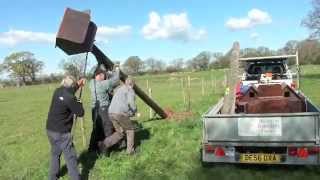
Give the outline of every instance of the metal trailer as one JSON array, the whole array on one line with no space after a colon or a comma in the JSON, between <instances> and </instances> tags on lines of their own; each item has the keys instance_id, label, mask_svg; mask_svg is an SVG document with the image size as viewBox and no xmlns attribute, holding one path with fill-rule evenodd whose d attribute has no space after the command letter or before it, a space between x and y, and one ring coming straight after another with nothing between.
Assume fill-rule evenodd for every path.
<instances>
[{"instance_id":1,"label":"metal trailer","mask_svg":"<svg viewBox=\"0 0 320 180\"><path fill-rule=\"evenodd\" d=\"M223 98L206 113L203 116L203 136L201 152L201 159L203 164L220 162L227 163L242 163L265 164L281 164L304 165L318 165L320 162L319 150L320 146L319 129L320 113L319 109L306 98L306 105L307 111L300 113L283 113L251 114L219 114L223 105Z\"/></svg>"}]
</instances>

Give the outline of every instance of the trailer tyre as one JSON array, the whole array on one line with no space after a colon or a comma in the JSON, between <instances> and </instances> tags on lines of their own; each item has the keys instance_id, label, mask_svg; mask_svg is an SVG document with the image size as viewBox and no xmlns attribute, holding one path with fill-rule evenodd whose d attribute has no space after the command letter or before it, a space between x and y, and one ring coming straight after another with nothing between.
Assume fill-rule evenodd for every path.
<instances>
[{"instance_id":1,"label":"trailer tyre","mask_svg":"<svg viewBox=\"0 0 320 180\"><path fill-rule=\"evenodd\" d=\"M212 164L208 162L205 162L203 159L203 150L201 147L200 151L199 155L200 153L200 158L201 166L204 168L209 168Z\"/></svg>"}]
</instances>

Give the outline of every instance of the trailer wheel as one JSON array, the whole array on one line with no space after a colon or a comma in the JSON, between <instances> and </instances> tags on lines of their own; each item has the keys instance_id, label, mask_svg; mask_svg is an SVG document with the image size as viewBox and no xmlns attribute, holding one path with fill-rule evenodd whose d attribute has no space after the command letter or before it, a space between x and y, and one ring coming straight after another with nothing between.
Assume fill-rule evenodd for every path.
<instances>
[{"instance_id":1,"label":"trailer wheel","mask_svg":"<svg viewBox=\"0 0 320 180\"><path fill-rule=\"evenodd\" d=\"M203 150L201 147L200 151L199 155L200 153L200 159L201 165L203 168L207 168L211 167L212 164L208 162L205 162L203 159Z\"/></svg>"}]
</instances>

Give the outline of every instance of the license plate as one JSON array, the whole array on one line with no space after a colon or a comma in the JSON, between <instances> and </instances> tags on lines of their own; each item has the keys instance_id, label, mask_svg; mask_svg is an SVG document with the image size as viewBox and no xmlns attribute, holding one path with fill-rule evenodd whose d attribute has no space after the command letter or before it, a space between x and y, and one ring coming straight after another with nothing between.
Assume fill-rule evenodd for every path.
<instances>
[{"instance_id":1,"label":"license plate","mask_svg":"<svg viewBox=\"0 0 320 180\"><path fill-rule=\"evenodd\" d=\"M280 155L276 154L272 154L254 153L251 153L247 154L240 154L240 162L245 163L279 163L280 161Z\"/></svg>"}]
</instances>

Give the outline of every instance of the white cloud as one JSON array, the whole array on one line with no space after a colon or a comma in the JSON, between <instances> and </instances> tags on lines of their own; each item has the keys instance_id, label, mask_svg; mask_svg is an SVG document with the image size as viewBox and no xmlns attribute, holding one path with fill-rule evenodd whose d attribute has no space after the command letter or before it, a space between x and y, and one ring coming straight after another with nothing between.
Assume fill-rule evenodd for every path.
<instances>
[{"instance_id":1,"label":"white cloud","mask_svg":"<svg viewBox=\"0 0 320 180\"><path fill-rule=\"evenodd\" d=\"M255 41L256 41L260 38L260 34L256 33L251 33L250 36L251 39Z\"/></svg>"},{"instance_id":2,"label":"white cloud","mask_svg":"<svg viewBox=\"0 0 320 180\"><path fill-rule=\"evenodd\" d=\"M225 25L229 28L229 29L234 30L248 29L253 27L257 25L264 24L270 24L272 21L272 19L268 12L263 11L258 9L252 9L248 12L247 17L237 18L232 17L228 19L228 20Z\"/></svg>"},{"instance_id":3,"label":"white cloud","mask_svg":"<svg viewBox=\"0 0 320 180\"><path fill-rule=\"evenodd\" d=\"M117 37L121 37L129 35L131 32L132 27L127 25L123 25L121 26L110 27L108 26L102 26L98 27L97 33L96 35L96 39L98 42L102 42L106 43L107 42L111 39Z\"/></svg>"},{"instance_id":4,"label":"white cloud","mask_svg":"<svg viewBox=\"0 0 320 180\"><path fill-rule=\"evenodd\" d=\"M22 44L31 43L43 44L44 43L55 43L56 34L54 33L40 32L36 32L21 30L12 29L6 32L0 32L0 45L10 46L14 46ZM111 38L124 36L130 34L131 30L131 26L123 25L125 26L118 26L112 27L104 26L98 27L96 38L98 42L108 42Z\"/></svg>"},{"instance_id":5,"label":"white cloud","mask_svg":"<svg viewBox=\"0 0 320 180\"><path fill-rule=\"evenodd\" d=\"M143 37L150 40L157 39L166 39L184 41L199 40L204 38L207 34L206 30L193 28L191 23L190 22L186 13L174 14L167 14L162 16L162 17L156 12L151 12L149 15L149 21L147 24L143 26L142 31Z\"/></svg>"},{"instance_id":6,"label":"white cloud","mask_svg":"<svg viewBox=\"0 0 320 180\"><path fill-rule=\"evenodd\" d=\"M14 46L19 44L32 43L54 43L55 41L55 34L52 33L36 32L21 30L14 30L12 29L8 31L0 33L0 44L10 46Z\"/></svg>"}]
</instances>

